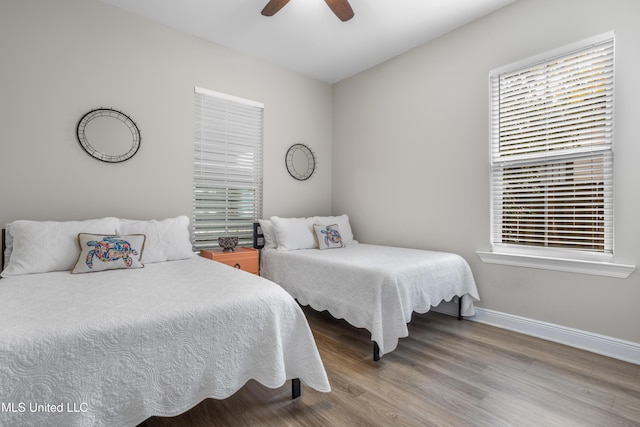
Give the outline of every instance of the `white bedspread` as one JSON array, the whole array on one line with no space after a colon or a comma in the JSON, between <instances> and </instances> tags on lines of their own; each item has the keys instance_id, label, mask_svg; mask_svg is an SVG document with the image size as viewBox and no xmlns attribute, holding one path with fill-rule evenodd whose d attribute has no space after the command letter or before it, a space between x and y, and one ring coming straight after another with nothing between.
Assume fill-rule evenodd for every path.
<instances>
[{"instance_id":1,"label":"white bedspread","mask_svg":"<svg viewBox=\"0 0 640 427\"><path fill-rule=\"evenodd\" d=\"M480 300L472 273L466 261L458 254L364 244L359 243L338 249L319 250L313 249L289 251L267 249L262 252L261 275L279 284L303 305L309 305L318 311L327 310L335 317L343 319L354 326L367 329L371 334L371 339L379 344L380 355L393 351L397 346L399 338L408 336L407 325L413 312L424 313L443 301L449 301L456 296L462 296L462 314L467 317L474 314L473 300Z\"/></svg>"},{"instance_id":2,"label":"white bedspread","mask_svg":"<svg viewBox=\"0 0 640 427\"><path fill-rule=\"evenodd\" d=\"M73 275L68 272L43 273L0 279L0 426L134 426L153 415L171 416L184 412L206 398L227 398L252 378L270 388L282 386L287 379L298 378L309 387L325 392L331 389L308 324L301 309L282 288L264 279L200 257L187 260L150 264L141 269L111 271Z\"/></svg>"}]
</instances>

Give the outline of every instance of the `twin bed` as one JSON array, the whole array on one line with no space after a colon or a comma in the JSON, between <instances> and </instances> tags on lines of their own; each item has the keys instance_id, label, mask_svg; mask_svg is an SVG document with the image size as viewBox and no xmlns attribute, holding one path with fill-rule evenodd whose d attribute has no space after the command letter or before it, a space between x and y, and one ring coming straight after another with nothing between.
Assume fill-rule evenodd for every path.
<instances>
[{"instance_id":1,"label":"twin bed","mask_svg":"<svg viewBox=\"0 0 640 427\"><path fill-rule=\"evenodd\" d=\"M327 217L293 218L272 217L258 223L263 244L260 275L279 284L300 303L319 311L327 310L332 316L345 320L352 325L369 331L373 342L373 359L377 360L397 347L399 338L408 336L408 326L413 312L425 313L442 302L457 299L459 304L459 317L474 315L473 300L480 300L472 273L466 261L457 254L358 243L354 240L348 215ZM328 234L334 236L335 243L327 239Z\"/></svg>"},{"instance_id":2,"label":"twin bed","mask_svg":"<svg viewBox=\"0 0 640 427\"><path fill-rule=\"evenodd\" d=\"M251 378L273 389L291 380L293 398L300 395L300 382L321 392L330 392L330 385L308 323L298 303L325 311L371 333L375 360L397 348L399 338L408 336L407 325L414 311L423 313L441 302L458 298L461 315L473 315L473 300L480 299L470 270L463 258L455 254L369 245L355 242L347 217L278 218L260 221L261 277L196 256L191 249L187 217L142 221L107 218L95 220L58 222L14 221L3 235L3 260L0 288L0 425L135 426L151 416L172 416L182 413L206 398L224 399L237 391Z\"/></svg>"}]
</instances>

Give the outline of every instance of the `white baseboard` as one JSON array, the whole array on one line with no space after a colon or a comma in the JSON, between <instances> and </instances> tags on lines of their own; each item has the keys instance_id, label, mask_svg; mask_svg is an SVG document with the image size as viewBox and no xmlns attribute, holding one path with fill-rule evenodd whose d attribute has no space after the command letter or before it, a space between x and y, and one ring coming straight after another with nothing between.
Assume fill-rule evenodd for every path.
<instances>
[{"instance_id":1,"label":"white baseboard","mask_svg":"<svg viewBox=\"0 0 640 427\"><path fill-rule=\"evenodd\" d=\"M475 307L476 315L464 319L478 322L551 341L640 365L640 344L572 328L482 308ZM438 312L450 315L457 316L457 303L444 303L432 309Z\"/></svg>"}]
</instances>

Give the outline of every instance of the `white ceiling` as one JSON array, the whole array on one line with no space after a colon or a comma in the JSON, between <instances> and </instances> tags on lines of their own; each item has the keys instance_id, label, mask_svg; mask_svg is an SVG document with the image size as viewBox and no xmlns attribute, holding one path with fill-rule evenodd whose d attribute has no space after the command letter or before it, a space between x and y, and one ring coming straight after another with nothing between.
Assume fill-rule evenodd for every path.
<instances>
[{"instance_id":1,"label":"white ceiling","mask_svg":"<svg viewBox=\"0 0 640 427\"><path fill-rule=\"evenodd\" d=\"M323 0L292 0L273 17L264 17L259 13L269 0L101 0L123 9L232 49L329 83L335 83L514 2L516 0L349 0L355 15L350 21L342 22L334 15Z\"/></svg>"}]
</instances>

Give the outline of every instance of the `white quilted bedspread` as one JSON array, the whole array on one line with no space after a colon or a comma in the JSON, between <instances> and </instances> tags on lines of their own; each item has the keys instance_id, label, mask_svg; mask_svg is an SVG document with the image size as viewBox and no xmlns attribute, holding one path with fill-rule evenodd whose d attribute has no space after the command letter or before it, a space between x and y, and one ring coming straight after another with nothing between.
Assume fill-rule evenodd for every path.
<instances>
[{"instance_id":1,"label":"white quilted bedspread","mask_svg":"<svg viewBox=\"0 0 640 427\"><path fill-rule=\"evenodd\" d=\"M43 273L0 279L0 426L134 426L152 415L172 416L184 412L207 397L222 399L234 393L252 378L270 388L280 387L289 379L297 377L309 387L325 392L331 389L308 324L299 306L282 288L264 279L200 257L187 260L150 264L141 269L111 271L73 275L68 272Z\"/></svg>"},{"instance_id":2,"label":"white quilted bedspread","mask_svg":"<svg viewBox=\"0 0 640 427\"><path fill-rule=\"evenodd\" d=\"M320 250L316 249L281 251L274 249L262 250L261 275L279 284L303 305L308 305L319 311L328 310L334 317L344 319L353 326L367 329L371 334L371 339L379 344L380 355L393 351L397 346L399 338L408 336L407 325L413 312L424 313L443 301L449 301L456 296L463 296L462 314L467 317L474 314L473 300L479 300L477 288L471 271L467 263L461 256L451 253L364 244L360 243L337 249Z\"/></svg>"}]
</instances>

